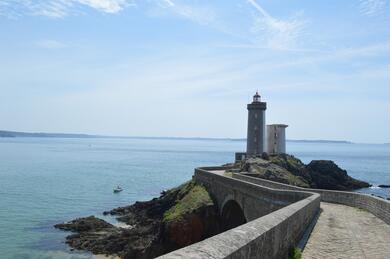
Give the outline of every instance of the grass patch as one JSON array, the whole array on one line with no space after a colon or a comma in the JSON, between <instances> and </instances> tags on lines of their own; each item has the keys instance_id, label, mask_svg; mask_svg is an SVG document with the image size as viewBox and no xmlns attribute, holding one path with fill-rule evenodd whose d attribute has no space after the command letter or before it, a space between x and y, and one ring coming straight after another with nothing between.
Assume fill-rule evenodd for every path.
<instances>
[{"instance_id":1,"label":"grass patch","mask_svg":"<svg viewBox=\"0 0 390 259\"><path fill-rule=\"evenodd\" d=\"M180 188L175 205L168 210L164 213L164 217L163 219L165 222L173 220L177 220L181 218L186 214L191 212L203 206L208 205L212 205L213 202L209 194L203 186L196 184L193 180L187 183L178 187Z\"/></svg>"},{"instance_id":2,"label":"grass patch","mask_svg":"<svg viewBox=\"0 0 390 259\"><path fill-rule=\"evenodd\" d=\"M304 181L301 177L296 176L292 174L288 174L290 175L286 175L286 179L287 178L290 185L298 186L299 187L310 188L310 185Z\"/></svg>"},{"instance_id":3,"label":"grass patch","mask_svg":"<svg viewBox=\"0 0 390 259\"><path fill-rule=\"evenodd\" d=\"M288 259L301 259L302 257L302 251L298 248L294 248L290 250L289 255L285 258Z\"/></svg>"}]
</instances>

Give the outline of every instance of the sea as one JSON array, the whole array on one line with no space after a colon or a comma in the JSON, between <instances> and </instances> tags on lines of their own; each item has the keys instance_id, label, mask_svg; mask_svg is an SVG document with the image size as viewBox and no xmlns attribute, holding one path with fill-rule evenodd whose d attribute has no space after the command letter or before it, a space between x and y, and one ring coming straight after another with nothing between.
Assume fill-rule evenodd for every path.
<instances>
[{"instance_id":1,"label":"sea","mask_svg":"<svg viewBox=\"0 0 390 259\"><path fill-rule=\"evenodd\" d=\"M235 152L245 151L245 141L224 140L184 139L83 138L0 138L0 259L36 259L55 258L66 259L94 258L90 253L71 251L64 242L67 233L53 228L54 224L85 216L94 215L105 219L115 224L115 219L103 216L102 212L120 206L129 205L137 201L148 200L159 195L161 191L178 185L190 179L195 167L217 165L233 162ZM351 176L371 183L374 187L358 190L359 192L370 193L390 198L390 189L378 188L378 184L390 184L390 145L371 144L315 143L287 142L287 152L307 163L315 159L324 159L333 160ZM119 184L124 190L120 193L114 194L112 189Z\"/></svg>"}]
</instances>

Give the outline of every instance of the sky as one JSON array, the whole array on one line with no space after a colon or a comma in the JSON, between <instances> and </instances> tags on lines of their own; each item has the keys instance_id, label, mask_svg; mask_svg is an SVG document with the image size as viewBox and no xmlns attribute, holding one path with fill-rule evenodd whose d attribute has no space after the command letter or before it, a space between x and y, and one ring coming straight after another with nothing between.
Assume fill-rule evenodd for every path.
<instances>
[{"instance_id":1,"label":"sky","mask_svg":"<svg viewBox=\"0 0 390 259\"><path fill-rule=\"evenodd\" d=\"M325 139L372 143L390 142L390 0L331 0L323 1L301 0L288 1L284 0L0 0L0 129L18 131L80 133L129 136L159 136L241 138L246 136L247 106L257 89L267 104L266 123L288 123L287 139Z\"/></svg>"}]
</instances>

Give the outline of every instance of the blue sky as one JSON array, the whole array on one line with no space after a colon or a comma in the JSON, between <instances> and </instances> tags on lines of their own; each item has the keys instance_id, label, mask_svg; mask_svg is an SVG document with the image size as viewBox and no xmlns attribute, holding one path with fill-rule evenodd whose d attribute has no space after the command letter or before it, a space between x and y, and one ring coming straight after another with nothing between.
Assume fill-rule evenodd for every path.
<instances>
[{"instance_id":1,"label":"blue sky","mask_svg":"<svg viewBox=\"0 0 390 259\"><path fill-rule=\"evenodd\" d=\"M247 113L246 106L257 88L268 105L267 123L288 123L287 137L291 139L344 139L359 142L390 142L390 0L330 0L324 1L298 0L292 1L278 0L70 0L0 0L0 128L7 130L153 136L245 137Z\"/></svg>"}]
</instances>

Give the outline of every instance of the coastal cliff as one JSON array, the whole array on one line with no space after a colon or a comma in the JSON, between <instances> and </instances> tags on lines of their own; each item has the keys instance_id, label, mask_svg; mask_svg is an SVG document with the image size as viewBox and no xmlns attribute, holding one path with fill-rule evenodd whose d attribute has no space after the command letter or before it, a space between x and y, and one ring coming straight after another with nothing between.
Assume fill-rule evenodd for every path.
<instances>
[{"instance_id":1,"label":"coastal cliff","mask_svg":"<svg viewBox=\"0 0 390 259\"><path fill-rule=\"evenodd\" d=\"M137 202L129 206L121 207L102 213L106 215L112 215L128 227L121 227L115 226L93 216L73 220L69 222L54 225L58 229L74 232L66 237L66 243L75 250L86 250L96 254L114 255L123 258L153 258L172 251L197 242L222 232L221 219L218 213L218 209L210 195L205 188L192 180L180 186L163 192L161 196L145 202ZM288 155L279 155L261 158L253 158L234 164L232 170L248 173L257 177L293 185L310 188L320 188L338 190L351 190L369 186L369 184L355 179L347 175L346 171L338 167L334 162L322 160L313 161L307 165L295 157Z\"/></svg>"}]
</instances>

